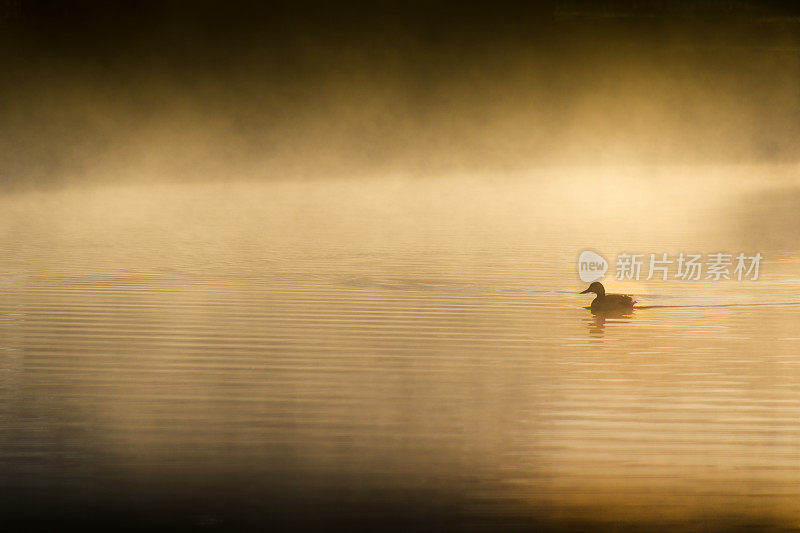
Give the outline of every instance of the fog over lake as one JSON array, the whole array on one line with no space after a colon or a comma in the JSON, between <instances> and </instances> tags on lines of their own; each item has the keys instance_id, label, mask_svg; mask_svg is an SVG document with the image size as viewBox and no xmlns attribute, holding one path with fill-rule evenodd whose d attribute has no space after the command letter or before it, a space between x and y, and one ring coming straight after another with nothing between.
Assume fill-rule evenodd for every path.
<instances>
[{"instance_id":1,"label":"fog over lake","mask_svg":"<svg viewBox=\"0 0 800 533\"><path fill-rule=\"evenodd\" d=\"M113 8L89 1L59 5L24 1L2 20L0 102L0 488L4 503L1 526L17 532L61 527L246 531L258 529L537 530L795 530L800 522L800 169L800 49L796 11L771 4L679 3L553 3L457 9L445 4L371 7L161 5ZM592 314L577 259L587 249L608 260L604 288L636 298L632 313ZM697 281L678 276L677 257L700 254L704 268ZM620 254L642 254L641 276L617 276ZM736 256L761 256L758 272L736 276ZM731 254L726 277L709 276L710 255ZM650 254L669 259L666 277L648 274Z\"/></svg>"}]
</instances>

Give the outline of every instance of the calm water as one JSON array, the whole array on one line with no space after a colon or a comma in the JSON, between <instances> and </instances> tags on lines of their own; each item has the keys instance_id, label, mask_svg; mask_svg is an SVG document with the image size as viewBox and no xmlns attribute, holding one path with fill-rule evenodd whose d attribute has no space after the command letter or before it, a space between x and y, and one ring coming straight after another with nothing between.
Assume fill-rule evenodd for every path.
<instances>
[{"instance_id":1,"label":"calm water","mask_svg":"<svg viewBox=\"0 0 800 533\"><path fill-rule=\"evenodd\" d=\"M0 197L0 486L7 501L34 508L42 501L72 509L104 502L112 507L173 509L183 524L223 528L245 510L256 521L261 513L293 525L329 506L401 521L410 508L421 518L473 525L476 515L546 524L693 524L699 529L744 522L775 528L800 528L800 191L796 168L549 169L524 175L440 178L92 187ZM608 289L634 293L645 308L623 318L593 318L576 272L576 256L587 247L614 259L619 252L759 252L765 256L759 281L617 281L607 276ZM323 525L336 511L317 517Z\"/></svg>"}]
</instances>

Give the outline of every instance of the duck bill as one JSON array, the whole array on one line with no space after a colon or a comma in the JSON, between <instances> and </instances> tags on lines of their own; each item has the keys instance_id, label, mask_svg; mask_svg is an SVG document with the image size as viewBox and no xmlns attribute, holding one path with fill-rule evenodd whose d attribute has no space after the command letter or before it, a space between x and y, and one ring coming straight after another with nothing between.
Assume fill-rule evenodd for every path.
<instances>
[{"instance_id":1,"label":"duck bill","mask_svg":"<svg viewBox=\"0 0 800 533\"><path fill-rule=\"evenodd\" d=\"M580 292L579 294L583 294L591 292L590 291L590 289L588 288L585 290Z\"/></svg>"}]
</instances>

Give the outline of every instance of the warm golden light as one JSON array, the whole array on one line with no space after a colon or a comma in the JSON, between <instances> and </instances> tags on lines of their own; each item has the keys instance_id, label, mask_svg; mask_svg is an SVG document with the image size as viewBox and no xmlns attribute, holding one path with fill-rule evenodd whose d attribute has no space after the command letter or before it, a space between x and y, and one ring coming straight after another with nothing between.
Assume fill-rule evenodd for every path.
<instances>
[{"instance_id":1,"label":"warm golden light","mask_svg":"<svg viewBox=\"0 0 800 533\"><path fill-rule=\"evenodd\" d=\"M797 10L752 2L556 2L523 6L369 5L202 5L115 6L21 0L0 7L0 349L0 528L12 531L76 529L366 530L790 530L800 524L800 333L800 188L798 158L800 63ZM664 274L619 275L625 255L663 260ZM696 254L703 263L696 279L676 274L677 258ZM758 272L736 277L736 254L759 259ZM578 257L588 257L605 274L581 278ZM727 254L731 263L720 280L712 272Z\"/></svg>"}]
</instances>

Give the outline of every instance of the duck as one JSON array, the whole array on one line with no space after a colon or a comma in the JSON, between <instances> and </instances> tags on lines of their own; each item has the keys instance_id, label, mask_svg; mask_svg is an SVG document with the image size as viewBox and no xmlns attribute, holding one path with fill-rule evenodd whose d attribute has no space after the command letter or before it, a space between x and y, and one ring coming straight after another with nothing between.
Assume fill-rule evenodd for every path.
<instances>
[{"instance_id":1,"label":"duck","mask_svg":"<svg viewBox=\"0 0 800 533\"><path fill-rule=\"evenodd\" d=\"M599 282L595 281L590 284L590 287L578 294L594 293L597 295L590 305L591 311L595 313L600 312L629 312L633 310L633 306L635 302L631 296L620 294L606 294L604 286Z\"/></svg>"}]
</instances>

